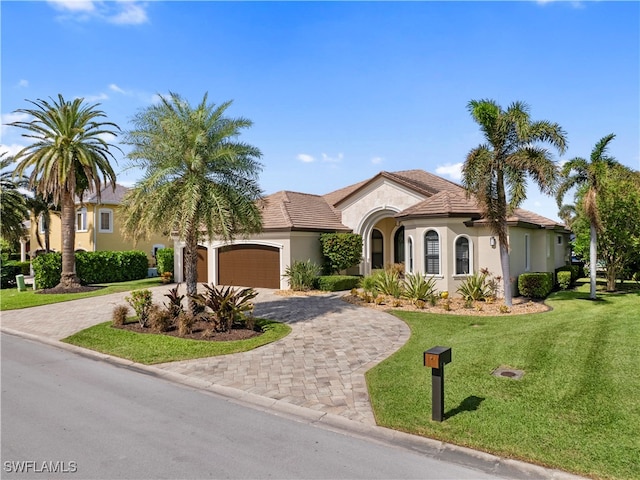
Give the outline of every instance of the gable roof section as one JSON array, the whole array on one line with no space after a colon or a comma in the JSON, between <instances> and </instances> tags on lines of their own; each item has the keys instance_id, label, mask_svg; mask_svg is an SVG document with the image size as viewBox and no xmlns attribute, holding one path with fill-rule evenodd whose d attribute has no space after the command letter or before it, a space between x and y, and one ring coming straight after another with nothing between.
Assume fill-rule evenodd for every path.
<instances>
[{"instance_id":1,"label":"gable roof section","mask_svg":"<svg viewBox=\"0 0 640 480\"><path fill-rule=\"evenodd\" d=\"M517 208L512 215L507 218L507 226L516 226L528 228L538 228L551 229L566 232L570 232L565 225L525 209ZM473 221L472 224L479 226L486 225L490 222L485 218Z\"/></svg>"},{"instance_id":2,"label":"gable roof section","mask_svg":"<svg viewBox=\"0 0 640 480\"><path fill-rule=\"evenodd\" d=\"M394 216L398 219L405 219L419 217L445 217L462 216L474 218L480 218L480 210L474 198L467 198L465 194L461 194L456 192L443 190Z\"/></svg>"},{"instance_id":3,"label":"gable roof section","mask_svg":"<svg viewBox=\"0 0 640 480\"><path fill-rule=\"evenodd\" d=\"M341 231L350 232L351 229L342 224L339 215L327 202L322 196L288 191L280 191L264 198L262 205L263 230L326 231Z\"/></svg>"},{"instance_id":4,"label":"gable roof section","mask_svg":"<svg viewBox=\"0 0 640 480\"><path fill-rule=\"evenodd\" d=\"M325 200L334 207L348 198L360 191L365 187L381 178L385 178L405 187L423 196L429 197L436 194L441 191L464 192L462 187L452 182L422 170L416 169L396 172L389 172L383 171L367 180L354 184L324 195Z\"/></svg>"},{"instance_id":5,"label":"gable roof section","mask_svg":"<svg viewBox=\"0 0 640 480\"><path fill-rule=\"evenodd\" d=\"M79 197L76 197L76 204L108 204L115 205L120 204L124 196L130 189L120 184L116 184L115 192L110 183L100 190L100 200L99 202L95 192L91 190L86 192L81 202Z\"/></svg>"}]
</instances>

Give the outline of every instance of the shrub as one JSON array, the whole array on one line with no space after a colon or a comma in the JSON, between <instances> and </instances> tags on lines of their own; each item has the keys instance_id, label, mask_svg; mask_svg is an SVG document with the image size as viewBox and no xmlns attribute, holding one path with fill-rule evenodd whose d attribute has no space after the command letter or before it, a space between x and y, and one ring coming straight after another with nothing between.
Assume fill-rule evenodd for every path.
<instances>
[{"instance_id":1,"label":"shrub","mask_svg":"<svg viewBox=\"0 0 640 480\"><path fill-rule=\"evenodd\" d=\"M34 258L32 262L34 273L34 277L37 288L43 289L52 288L58 284L60 280L62 269L62 254L57 252L55 253L48 253L40 255Z\"/></svg>"},{"instance_id":2,"label":"shrub","mask_svg":"<svg viewBox=\"0 0 640 480\"><path fill-rule=\"evenodd\" d=\"M560 283L559 274L562 272L570 272L570 286L574 285L581 275L581 267L578 265L566 265L555 270L558 283ZM563 288L565 289L569 287Z\"/></svg>"},{"instance_id":3,"label":"shrub","mask_svg":"<svg viewBox=\"0 0 640 480\"><path fill-rule=\"evenodd\" d=\"M368 275L361 279L361 286L365 292L374 296L378 295L377 282L377 276L380 274L374 274Z\"/></svg>"},{"instance_id":4,"label":"shrub","mask_svg":"<svg viewBox=\"0 0 640 480\"><path fill-rule=\"evenodd\" d=\"M126 321L129 314L129 307L126 305L116 305L113 310L112 317L112 324L115 326L120 326L124 325Z\"/></svg>"},{"instance_id":5,"label":"shrub","mask_svg":"<svg viewBox=\"0 0 640 480\"><path fill-rule=\"evenodd\" d=\"M553 286L553 274L549 272L541 272L537 273L525 273L518 276L518 289L521 295L530 298L538 298L542 299L547 297L552 290Z\"/></svg>"},{"instance_id":6,"label":"shrub","mask_svg":"<svg viewBox=\"0 0 640 480\"><path fill-rule=\"evenodd\" d=\"M415 302L416 300L420 300L426 302L429 298L434 296L436 280L432 276L427 280L422 274L416 273L410 273L405 276L403 283L404 297Z\"/></svg>"},{"instance_id":7,"label":"shrub","mask_svg":"<svg viewBox=\"0 0 640 480\"><path fill-rule=\"evenodd\" d=\"M390 269L376 274L376 287L380 293L398 298L403 294L402 284L399 275L396 270Z\"/></svg>"},{"instance_id":8,"label":"shrub","mask_svg":"<svg viewBox=\"0 0 640 480\"><path fill-rule=\"evenodd\" d=\"M7 288L12 288L16 287L16 275L23 274L24 276L24 264L27 268L27 275L29 272L29 262L22 262L8 261L0 260L0 288L4 289Z\"/></svg>"},{"instance_id":9,"label":"shrub","mask_svg":"<svg viewBox=\"0 0 640 480\"><path fill-rule=\"evenodd\" d=\"M168 313L172 319L177 318L184 310L182 303L185 296L178 293L180 284L177 284L174 288L170 289L168 294L163 295L169 299L168 303L164 304Z\"/></svg>"},{"instance_id":10,"label":"shrub","mask_svg":"<svg viewBox=\"0 0 640 480\"><path fill-rule=\"evenodd\" d=\"M317 278L320 272L320 267L309 259L305 262L299 261L294 261L293 264L287 267L283 276L288 279L290 288L295 291L307 291L313 289L315 286Z\"/></svg>"},{"instance_id":11,"label":"shrub","mask_svg":"<svg viewBox=\"0 0 640 480\"><path fill-rule=\"evenodd\" d=\"M150 328L154 331L160 333L165 332L169 330L173 323L173 318L170 313L166 310L161 308L157 305L153 304L150 308L148 314L148 319Z\"/></svg>"},{"instance_id":12,"label":"shrub","mask_svg":"<svg viewBox=\"0 0 640 480\"><path fill-rule=\"evenodd\" d=\"M362 260L362 248L363 244L361 235L350 233L329 233L320 235L321 250L324 259L323 270L329 274L341 271L356 265Z\"/></svg>"},{"instance_id":13,"label":"shrub","mask_svg":"<svg viewBox=\"0 0 640 480\"><path fill-rule=\"evenodd\" d=\"M174 270L174 250L171 248L164 248L156 250L156 264L158 272L162 273L170 271L173 276Z\"/></svg>"},{"instance_id":14,"label":"shrub","mask_svg":"<svg viewBox=\"0 0 640 480\"><path fill-rule=\"evenodd\" d=\"M563 290L567 290L572 284L572 272L568 271L558 271L557 274L557 280L559 287Z\"/></svg>"},{"instance_id":15,"label":"shrub","mask_svg":"<svg viewBox=\"0 0 640 480\"><path fill-rule=\"evenodd\" d=\"M76 260L76 268L77 274L83 283L89 284L118 282L134 280L146 278L148 273L148 260L146 254L141 251L97 251L95 252L77 252L75 256Z\"/></svg>"},{"instance_id":16,"label":"shrub","mask_svg":"<svg viewBox=\"0 0 640 480\"><path fill-rule=\"evenodd\" d=\"M457 289L457 291L465 301L494 300L497 294L499 281L501 277L496 277L494 278L488 270L483 268L478 272L465 278Z\"/></svg>"},{"instance_id":17,"label":"shrub","mask_svg":"<svg viewBox=\"0 0 640 480\"><path fill-rule=\"evenodd\" d=\"M215 330L222 332L230 331L234 324L245 324L245 312L253 313L254 306L251 300L257 296L257 292L251 288L245 288L241 290L230 287L221 287L219 288L214 285L202 284L206 291L206 294L197 294L190 297L198 304L203 307L208 307L213 313L215 321Z\"/></svg>"},{"instance_id":18,"label":"shrub","mask_svg":"<svg viewBox=\"0 0 640 480\"><path fill-rule=\"evenodd\" d=\"M152 304L152 292L146 288L141 290L135 290L131 292L130 296L125 297L125 300L129 303L136 313L139 322L141 327L146 327L147 325L149 312Z\"/></svg>"},{"instance_id":19,"label":"shrub","mask_svg":"<svg viewBox=\"0 0 640 480\"><path fill-rule=\"evenodd\" d=\"M194 317L191 316L185 312L183 312L177 317L176 322L178 329L178 335L182 337L192 333L193 326L195 321Z\"/></svg>"},{"instance_id":20,"label":"shrub","mask_svg":"<svg viewBox=\"0 0 640 480\"><path fill-rule=\"evenodd\" d=\"M362 278L358 276L334 275L331 276L320 276L317 280L319 290L334 292L337 291L342 291L357 288Z\"/></svg>"}]
</instances>

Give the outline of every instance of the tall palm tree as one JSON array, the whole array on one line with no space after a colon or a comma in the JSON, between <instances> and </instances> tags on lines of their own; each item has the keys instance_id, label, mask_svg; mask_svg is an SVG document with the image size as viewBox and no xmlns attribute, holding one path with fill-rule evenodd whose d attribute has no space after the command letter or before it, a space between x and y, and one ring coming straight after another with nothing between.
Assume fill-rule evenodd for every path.
<instances>
[{"instance_id":1,"label":"tall palm tree","mask_svg":"<svg viewBox=\"0 0 640 480\"><path fill-rule=\"evenodd\" d=\"M59 94L58 99L49 101L39 99L35 101L28 100L35 108L16 110L34 117L31 121L20 121L9 124L26 130L23 136L32 140L32 144L24 148L15 155L19 162L14 173L21 176L28 170L29 186L45 198L49 198L61 208L62 239L62 275L57 289L67 290L79 288L80 284L75 272L75 196L81 197L87 191L93 190L99 198L103 185L110 183L115 190L116 177L109 159L115 159L109 148L114 147L105 140L105 136L116 136L119 128L115 123L100 120L107 115L97 108L99 104L87 105L81 97L68 102Z\"/></svg>"},{"instance_id":2,"label":"tall palm tree","mask_svg":"<svg viewBox=\"0 0 640 480\"><path fill-rule=\"evenodd\" d=\"M26 232L23 222L29 218L25 197L18 189L25 183L15 179L12 171L6 169L15 161L12 157L5 157L6 151L0 154L0 227L0 236L10 242L17 242L23 237Z\"/></svg>"},{"instance_id":3,"label":"tall palm tree","mask_svg":"<svg viewBox=\"0 0 640 480\"><path fill-rule=\"evenodd\" d=\"M572 188L586 188L586 192L581 197L582 206L590 224L590 299L596 300L597 235L598 231L601 227L597 203L601 180L606 174L609 169L619 163L613 158L608 156L606 152L610 142L615 138L615 134L609 134L599 140L591 152L590 161L580 157L576 157L565 163L561 171L561 183L556 194L557 204L561 205L565 194Z\"/></svg>"},{"instance_id":4,"label":"tall palm tree","mask_svg":"<svg viewBox=\"0 0 640 480\"><path fill-rule=\"evenodd\" d=\"M462 172L464 185L468 195L474 195L483 214L488 221L491 232L498 238L501 265L504 284L504 299L507 306L512 306L512 293L510 273L507 217L526 199L526 185L527 177L531 177L543 193L553 193L558 170L548 150L535 145L540 142L550 144L562 154L566 146L566 135L558 124L545 121L531 121L527 104L514 101L505 112L494 100L473 100L468 103L468 110L483 132L487 142L471 150L466 159Z\"/></svg>"},{"instance_id":5,"label":"tall palm tree","mask_svg":"<svg viewBox=\"0 0 640 480\"><path fill-rule=\"evenodd\" d=\"M133 147L129 155L133 165L145 171L143 179L126 195L122 206L124 231L133 238L148 236L151 232L172 229L185 241L185 279L188 295L197 294L197 244L202 238L231 240L235 235L259 232L262 226L261 214L257 202L262 195L257 179L262 167L258 160L261 156L260 149L236 140L241 130L252 125L249 119L225 117L225 112L232 102L226 102L218 106L207 103L207 93L197 106L193 107L177 94L171 93L161 97L160 103L143 109L133 119L134 129L127 132L126 143ZM194 314L195 304L189 301L189 311Z\"/></svg>"}]
</instances>

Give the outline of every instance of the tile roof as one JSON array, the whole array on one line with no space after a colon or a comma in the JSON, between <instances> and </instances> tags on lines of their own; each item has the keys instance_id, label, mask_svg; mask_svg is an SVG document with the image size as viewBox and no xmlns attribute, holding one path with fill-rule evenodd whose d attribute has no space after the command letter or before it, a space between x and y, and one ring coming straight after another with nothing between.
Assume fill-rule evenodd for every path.
<instances>
[{"instance_id":1,"label":"tile roof","mask_svg":"<svg viewBox=\"0 0 640 480\"><path fill-rule=\"evenodd\" d=\"M480 218L480 210L474 198L467 198L466 194L450 191L443 190L416 204L395 215L396 218L420 217L466 216L476 218Z\"/></svg>"},{"instance_id":2,"label":"tile roof","mask_svg":"<svg viewBox=\"0 0 640 480\"><path fill-rule=\"evenodd\" d=\"M461 186L443 178L419 169L394 172L389 172L383 171L371 178L324 195L328 203L335 207L338 204L352 195L362 188L380 178L385 178L391 180L424 196L428 197L436 194L441 191L449 191L459 193L465 191Z\"/></svg>"},{"instance_id":3,"label":"tile roof","mask_svg":"<svg viewBox=\"0 0 640 480\"><path fill-rule=\"evenodd\" d=\"M535 213L521 208L517 208L512 215L507 218L508 225L527 224L541 228L555 229L556 228L568 230L566 226L563 224ZM489 223L486 219L480 219L473 222L476 225L481 225Z\"/></svg>"},{"instance_id":4,"label":"tile roof","mask_svg":"<svg viewBox=\"0 0 640 480\"><path fill-rule=\"evenodd\" d=\"M124 196L129 190L129 188L119 184L116 184L115 192L110 183L100 190L100 202L98 202L97 196L94 191L86 191L81 202L79 197L76 197L76 203L93 204L110 204L115 205L120 204Z\"/></svg>"},{"instance_id":5,"label":"tile roof","mask_svg":"<svg viewBox=\"0 0 640 480\"><path fill-rule=\"evenodd\" d=\"M341 223L340 214L333 209L322 196L288 191L281 191L265 197L262 203L263 228L265 231L272 230L298 230L321 231L350 231L352 230Z\"/></svg>"}]
</instances>

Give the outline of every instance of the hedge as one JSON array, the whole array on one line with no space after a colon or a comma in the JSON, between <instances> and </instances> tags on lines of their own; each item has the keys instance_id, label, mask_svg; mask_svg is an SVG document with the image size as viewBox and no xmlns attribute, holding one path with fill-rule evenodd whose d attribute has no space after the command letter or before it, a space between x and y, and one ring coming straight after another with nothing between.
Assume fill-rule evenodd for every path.
<instances>
[{"instance_id":1,"label":"hedge","mask_svg":"<svg viewBox=\"0 0 640 480\"><path fill-rule=\"evenodd\" d=\"M518 276L518 289L520 294L526 297L533 298L538 298L542 299L547 297L551 293L554 284L553 279L553 273L549 272L537 272L535 273L524 273Z\"/></svg>"},{"instance_id":2,"label":"hedge","mask_svg":"<svg viewBox=\"0 0 640 480\"><path fill-rule=\"evenodd\" d=\"M582 272L582 268L578 265L567 265L560 267L555 270L556 278L560 272L570 272L571 276L571 285L575 284L578 279L581 278Z\"/></svg>"},{"instance_id":3,"label":"hedge","mask_svg":"<svg viewBox=\"0 0 640 480\"><path fill-rule=\"evenodd\" d=\"M317 281L319 289L323 291L330 291L332 292L337 291L350 290L353 288L357 288L362 278L358 276L336 275L331 275L329 276L320 276Z\"/></svg>"},{"instance_id":4,"label":"hedge","mask_svg":"<svg viewBox=\"0 0 640 480\"><path fill-rule=\"evenodd\" d=\"M562 290L566 290L571 287L573 283L572 278L572 272L570 271L561 270L557 272L557 282L559 286Z\"/></svg>"},{"instance_id":5,"label":"hedge","mask_svg":"<svg viewBox=\"0 0 640 480\"><path fill-rule=\"evenodd\" d=\"M166 272L171 272L172 276L174 273L174 250L171 248L165 248L156 250L156 263L159 276Z\"/></svg>"},{"instance_id":6,"label":"hedge","mask_svg":"<svg viewBox=\"0 0 640 480\"><path fill-rule=\"evenodd\" d=\"M4 289L7 288L12 288L16 287L16 276L20 274L29 275L30 271L30 262L22 262L9 260L9 261L0 261L0 288Z\"/></svg>"},{"instance_id":7,"label":"hedge","mask_svg":"<svg viewBox=\"0 0 640 480\"><path fill-rule=\"evenodd\" d=\"M96 252L79 252L75 253L76 265L76 272L82 284L110 283L141 279L147 277L148 271L148 260L146 254L140 251L100 251ZM40 255L33 260L34 275L37 288L53 288L59 283L62 269L62 256L60 252Z\"/></svg>"}]
</instances>

